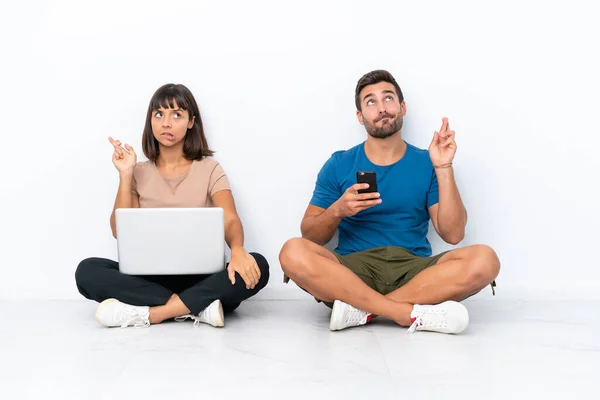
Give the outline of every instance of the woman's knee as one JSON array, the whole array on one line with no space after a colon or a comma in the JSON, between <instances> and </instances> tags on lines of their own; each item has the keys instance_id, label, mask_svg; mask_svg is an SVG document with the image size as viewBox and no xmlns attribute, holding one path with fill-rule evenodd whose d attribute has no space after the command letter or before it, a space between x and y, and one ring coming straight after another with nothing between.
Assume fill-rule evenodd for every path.
<instances>
[{"instance_id":1,"label":"woman's knee","mask_svg":"<svg viewBox=\"0 0 600 400\"><path fill-rule=\"evenodd\" d=\"M81 261L78 266L75 272L75 279L78 286L86 286L87 283L93 281L94 271L96 267L98 260L97 258L88 258Z\"/></svg>"},{"instance_id":2,"label":"woman's knee","mask_svg":"<svg viewBox=\"0 0 600 400\"><path fill-rule=\"evenodd\" d=\"M254 257L259 268L261 274L260 278L260 282L263 288L267 284L270 276L270 267L268 262L262 254L254 252L249 253Z\"/></svg>"},{"instance_id":3,"label":"woman's knee","mask_svg":"<svg viewBox=\"0 0 600 400\"><path fill-rule=\"evenodd\" d=\"M79 264L75 272L75 280L78 288L87 288L99 284L102 280L102 273L109 269L118 269L118 264L111 260L93 257L82 260Z\"/></svg>"},{"instance_id":4,"label":"woman's knee","mask_svg":"<svg viewBox=\"0 0 600 400\"><path fill-rule=\"evenodd\" d=\"M98 282L97 272L99 263L101 262L101 259L95 258L87 258L80 262L75 272L75 280L78 291L85 297L89 299L95 291L95 286Z\"/></svg>"}]
</instances>

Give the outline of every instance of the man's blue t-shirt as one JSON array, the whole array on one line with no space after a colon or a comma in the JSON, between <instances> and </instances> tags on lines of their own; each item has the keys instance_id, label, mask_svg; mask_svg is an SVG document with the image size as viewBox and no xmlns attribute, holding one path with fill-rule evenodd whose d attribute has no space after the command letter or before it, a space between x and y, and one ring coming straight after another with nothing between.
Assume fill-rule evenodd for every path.
<instances>
[{"instance_id":1,"label":"man's blue t-shirt","mask_svg":"<svg viewBox=\"0 0 600 400\"><path fill-rule=\"evenodd\" d=\"M348 150L335 152L324 165L318 175L315 189L310 204L326 209L339 199L348 188L356 183L356 171L376 171L378 189L382 202L351 217L343 218L338 228L339 240L336 252L342 255L383 246L400 246L419 256L430 256L432 252L431 246L427 238L430 217L427 209L438 202L438 184L435 172L427 150L423 150L409 144L403 157L394 164L387 166L379 166L372 163L365 155L364 142Z\"/></svg>"}]
</instances>

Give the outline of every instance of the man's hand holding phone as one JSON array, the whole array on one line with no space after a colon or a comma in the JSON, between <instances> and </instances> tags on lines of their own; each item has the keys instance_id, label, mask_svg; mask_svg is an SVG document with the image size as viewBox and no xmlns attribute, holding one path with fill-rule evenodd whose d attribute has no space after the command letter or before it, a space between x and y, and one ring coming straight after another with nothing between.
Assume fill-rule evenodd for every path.
<instances>
[{"instance_id":1,"label":"man's hand holding phone","mask_svg":"<svg viewBox=\"0 0 600 400\"><path fill-rule=\"evenodd\" d=\"M370 188L368 183L357 183L347 189L343 195L332 205L335 211L335 215L339 218L354 216L359 212L381 203L380 194L377 192L363 193L359 194L358 191Z\"/></svg>"}]
</instances>

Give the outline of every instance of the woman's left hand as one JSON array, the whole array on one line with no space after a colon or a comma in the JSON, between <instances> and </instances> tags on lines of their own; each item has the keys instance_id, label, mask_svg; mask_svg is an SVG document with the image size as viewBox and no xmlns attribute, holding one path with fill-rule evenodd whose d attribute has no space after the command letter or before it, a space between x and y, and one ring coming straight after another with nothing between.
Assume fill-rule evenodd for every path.
<instances>
[{"instance_id":1,"label":"woman's left hand","mask_svg":"<svg viewBox=\"0 0 600 400\"><path fill-rule=\"evenodd\" d=\"M237 248L232 250L231 259L227 268L229 277L232 284L235 284L235 274L236 272L241 276L245 283L247 289L253 289L258 283L261 275L260 270L253 256L248 253L242 248Z\"/></svg>"}]
</instances>

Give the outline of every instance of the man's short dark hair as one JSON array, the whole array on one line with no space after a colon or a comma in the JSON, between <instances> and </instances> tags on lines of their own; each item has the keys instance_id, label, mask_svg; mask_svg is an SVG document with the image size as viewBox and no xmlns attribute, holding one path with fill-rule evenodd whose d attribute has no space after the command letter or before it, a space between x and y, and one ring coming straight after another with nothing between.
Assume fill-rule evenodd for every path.
<instances>
[{"instance_id":1,"label":"man's short dark hair","mask_svg":"<svg viewBox=\"0 0 600 400\"><path fill-rule=\"evenodd\" d=\"M400 103L404 100L402 92L398 84L392 74L385 70L374 70L363 75L359 80L356 87L355 92L355 101L356 107L358 111L362 111L361 101L360 97L360 93L366 86L379 83L380 82L386 82L391 83L394 87L397 93L398 99Z\"/></svg>"}]
</instances>

